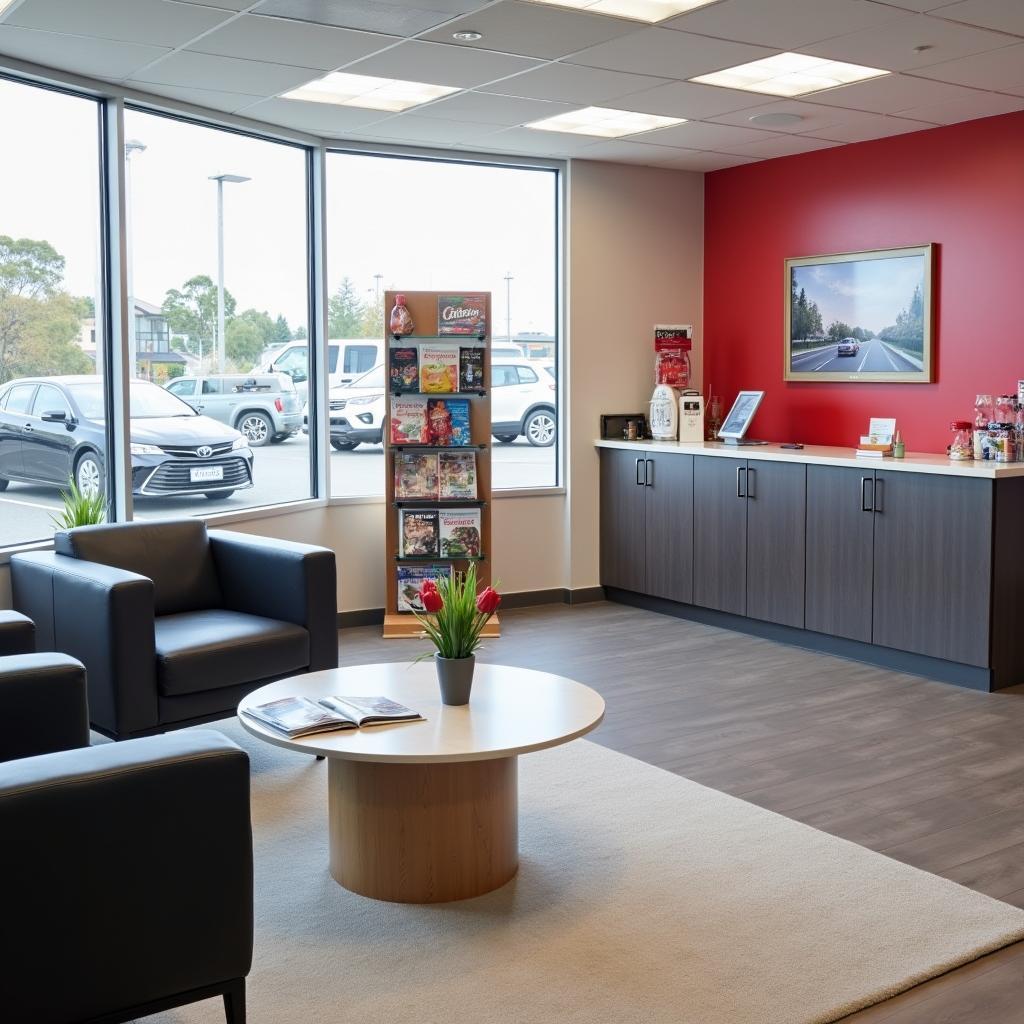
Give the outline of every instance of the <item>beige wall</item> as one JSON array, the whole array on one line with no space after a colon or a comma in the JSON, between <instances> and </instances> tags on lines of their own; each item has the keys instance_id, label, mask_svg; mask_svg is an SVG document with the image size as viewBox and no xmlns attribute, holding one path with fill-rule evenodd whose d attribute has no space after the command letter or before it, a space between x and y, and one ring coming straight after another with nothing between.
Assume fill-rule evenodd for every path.
<instances>
[{"instance_id":1,"label":"beige wall","mask_svg":"<svg viewBox=\"0 0 1024 1024\"><path fill-rule=\"evenodd\" d=\"M658 322L693 323L697 328L696 367L699 378L703 234L703 180L701 174L577 160L570 165L567 268L568 341L561 371L570 428L568 494L497 498L493 506L494 572L506 593L598 585L598 460L593 445L602 412L645 411L653 385L652 325ZM383 607L384 504L379 502L336 506L250 520L227 527L244 532L322 544L337 551L339 568L339 609L347 611ZM8 567L0 565L0 607L10 607Z\"/></svg>"}]
</instances>

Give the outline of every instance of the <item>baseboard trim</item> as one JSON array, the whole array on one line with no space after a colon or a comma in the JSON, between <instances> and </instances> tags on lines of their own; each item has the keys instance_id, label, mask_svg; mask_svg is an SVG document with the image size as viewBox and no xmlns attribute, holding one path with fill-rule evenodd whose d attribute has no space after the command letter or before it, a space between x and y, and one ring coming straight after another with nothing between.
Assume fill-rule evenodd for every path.
<instances>
[{"instance_id":1,"label":"baseboard trim","mask_svg":"<svg viewBox=\"0 0 1024 1024\"><path fill-rule=\"evenodd\" d=\"M606 593L608 600L654 612L764 638L806 649L816 651L982 691L992 691L995 679L989 669L956 663L940 659L768 622L608 587Z\"/></svg>"},{"instance_id":2,"label":"baseboard trim","mask_svg":"<svg viewBox=\"0 0 1024 1024\"><path fill-rule=\"evenodd\" d=\"M375 608L342 612L337 615L338 629L362 627L376 625L384 625L384 608Z\"/></svg>"}]
</instances>

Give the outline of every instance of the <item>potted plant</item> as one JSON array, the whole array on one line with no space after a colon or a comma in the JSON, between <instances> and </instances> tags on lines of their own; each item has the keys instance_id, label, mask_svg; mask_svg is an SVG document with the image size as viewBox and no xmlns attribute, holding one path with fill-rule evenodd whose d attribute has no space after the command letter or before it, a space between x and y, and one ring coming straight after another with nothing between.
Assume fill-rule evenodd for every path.
<instances>
[{"instance_id":1,"label":"potted plant","mask_svg":"<svg viewBox=\"0 0 1024 1024\"><path fill-rule=\"evenodd\" d=\"M63 506L58 515L50 516L57 529L66 530L85 525L94 525L104 522L106 515L106 502L104 496L98 491L92 495L85 494L79 489L73 478L69 478L69 490L60 492Z\"/></svg>"},{"instance_id":2,"label":"potted plant","mask_svg":"<svg viewBox=\"0 0 1024 1024\"><path fill-rule=\"evenodd\" d=\"M435 646L434 656L443 704L456 706L468 704L475 664L475 652L479 648L483 629L501 602L501 596L489 585L478 596L476 568L473 563L465 572L453 571L434 580L425 580L420 586L420 599L429 617L414 613L424 629L424 634Z\"/></svg>"}]
</instances>

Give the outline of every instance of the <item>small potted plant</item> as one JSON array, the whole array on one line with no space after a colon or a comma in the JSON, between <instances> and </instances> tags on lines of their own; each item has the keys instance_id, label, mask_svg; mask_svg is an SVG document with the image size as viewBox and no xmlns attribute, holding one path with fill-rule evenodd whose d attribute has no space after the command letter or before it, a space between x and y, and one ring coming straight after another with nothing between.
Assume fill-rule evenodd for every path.
<instances>
[{"instance_id":1,"label":"small potted plant","mask_svg":"<svg viewBox=\"0 0 1024 1024\"><path fill-rule=\"evenodd\" d=\"M490 585L477 595L476 564L471 564L468 570L440 576L437 580L425 580L420 586L420 599L429 617L414 613L424 629L424 635L431 640L436 648L434 656L443 704L454 706L465 705L469 700L475 663L475 653L481 642L481 633L502 600L500 596Z\"/></svg>"},{"instance_id":2,"label":"small potted plant","mask_svg":"<svg viewBox=\"0 0 1024 1024\"><path fill-rule=\"evenodd\" d=\"M54 526L61 530L69 530L79 526L100 524L104 522L106 517L106 500L102 493L85 494L79 488L73 478L69 478L68 490L60 492L63 506L58 515L51 516Z\"/></svg>"}]
</instances>

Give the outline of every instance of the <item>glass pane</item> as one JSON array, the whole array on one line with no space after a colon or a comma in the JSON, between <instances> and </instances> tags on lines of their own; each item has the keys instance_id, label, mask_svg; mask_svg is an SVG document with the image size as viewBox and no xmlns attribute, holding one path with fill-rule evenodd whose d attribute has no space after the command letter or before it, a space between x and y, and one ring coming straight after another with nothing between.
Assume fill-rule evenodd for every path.
<instances>
[{"instance_id":1,"label":"glass pane","mask_svg":"<svg viewBox=\"0 0 1024 1024\"><path fill-rule=\"evenodd\" d=\"M61 495L74 475L89 490L104 487L104 458L108 447L103 409L103 348L97 349L100 266L99 108L95 100L54 92L18 82L0 80L0 132L4 150L0 194L0 547L47 539L53 534L52 517L62 505ZM67 397L67 383L77 379L89 380L101 396L99 418L86 418ZM36 384L17 383L26 380L48 382L33 406ZM44 413L65 411L64 419L42 419Z\"/></svg>"},{"instance_id":2,"label":"glass pane","mask_svg":"<svg viewBox=\"0 0 1024 1024\"><path fill-rule=\"evenodd\" d=\"M557 420L558 392L539 376L542 365L554 364L557 348L557 175L554 171L341 153L328 154L328 230L329 332L333 348L362 337L384 342L383 292L387 289L492 292L492 359L514 360L524 365L523 384L515 365L509 365L504 393L492 393L492 421L502 440L493 450L492 474L494 488L553 486L557 483L557 431L549 428ZM385 396L357 382L340 380L332 368L332 492L335 497L384 493L384 461L380 438ZM527 431L536 416L545 416L546 430ZM493 386L500 389L499 374L494 373Z\"/></svg>"},{"instance_id":3,"label":"glass pane","mask_svg":"<svg viewBox=\"0 0 1024 1024\"><path fill-rule=\"evenodd\" d=\"M131 273L129 287L135 312L136 382L132 390L132 456L136 519L208 514L303 499L311 496L310 445L303 428L308 376L308 287L306 151L302 149L130 109L126 111L126 189ZM199 381L183 402L170 392L181 375Z\"/></svg>"}]
</instances>

